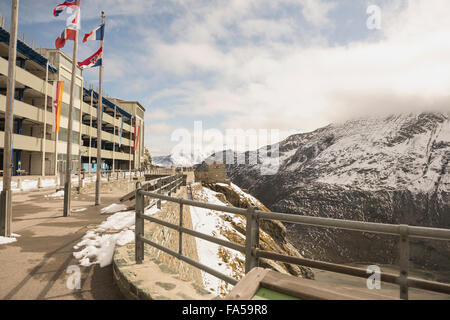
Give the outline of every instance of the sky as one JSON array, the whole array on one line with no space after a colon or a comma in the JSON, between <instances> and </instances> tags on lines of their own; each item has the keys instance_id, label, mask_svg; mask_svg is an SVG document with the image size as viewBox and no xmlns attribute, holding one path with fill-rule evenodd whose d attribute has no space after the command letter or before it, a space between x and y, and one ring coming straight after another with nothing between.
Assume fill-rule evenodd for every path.
<instances>
[{"instance_id":1,"label":"sky","mask_svg":"<svg viewBox=\"0 0 450 320\"><path fill-rule=\"evenodd\" d=\"M292 132L307 132L331 123L356 117L391 113L450 109L450 18L450 1L445 0L161 0L82 0L81 33L89 32L100 23L100 11L105 10L106 20L104 55L104 90L108 95L140 102L146 109L145 143L153 156L170 154L177 143L172 135L178 128L193 133L195 121L201 121L203 129L216 129L223 133L228 129L281 130L281 138ZM51 11L62 0L19 0L19 35L25 33L26 41L33 39L36 46L54 48L54 41L64 28L66 16L54 18ZM79 60L83 60L97 50L99 43L94 40L79 46ZM0 0L0 10L9 26L11 0ZM83 72L86 81L95 84L98 80L98 68ZM72 47L69 41L63 51L71 55ZM380 11L367 10L375 5Z\"/></svg>"}]
</instances>

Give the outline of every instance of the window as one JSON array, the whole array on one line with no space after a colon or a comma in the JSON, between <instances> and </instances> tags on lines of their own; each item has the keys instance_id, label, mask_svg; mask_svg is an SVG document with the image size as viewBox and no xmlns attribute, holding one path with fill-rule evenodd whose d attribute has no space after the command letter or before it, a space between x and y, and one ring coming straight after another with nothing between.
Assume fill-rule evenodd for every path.
<instances>
[{"instance_id":1,"label":"window","mask_svg":"<svg viewBox=\"0 0 450 320\"><path fill-rule=\"evenodd\" d=\"M61 76L62 80L63 82L64 80L64 86L63 91L70 95L71 80L70 80L63 76ZM79 85L75 84L74 91L74 95L75 99L81 99L81 88Z\"/></svg>"},{"instance_id":2,"label":"window","mask_svg":"<svg viewBox=\"0 0 450 320\"><path fill-rule=\"evenodd\" d=\"M67 142L68 129L59 127L61 128L60 129L58 136L58 140L60 141ZM79 138L79 132L72 130L72 143L77 145L79 144L78 140Z\"/></svg>"},{"instance_id":3,"label":"window","mask_svg":"<svg viewBox=\"0 0 450 320\"><path fill-rule=\"evenodd\" d=\"M62 102L61 113L61 115L67 118L69 117L69 105L66 103ZM79 121L80 117L80 109L74 107L73 109L72 116L72 120L75 121Z\"/></svg>"},{"instance_id":4,"label":"window","mask_svg":"<svg viewBox=\"0 0 450 320\"><path fill-rule=\"evenodd\" d=\"M60 61L63 66L67 68L69 69L67 70L72 70L72 62L68 60L68 59L61 55L60 57ZM81 76L81 71L77 66L75 74L78 76Z\"/></svg>"}]
</instances>

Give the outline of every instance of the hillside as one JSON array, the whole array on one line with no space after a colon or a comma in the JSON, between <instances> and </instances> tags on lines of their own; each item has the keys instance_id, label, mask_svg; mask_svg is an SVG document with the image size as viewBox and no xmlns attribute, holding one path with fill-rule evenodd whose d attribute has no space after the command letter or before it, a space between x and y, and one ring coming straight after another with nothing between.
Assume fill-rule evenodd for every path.
<instances>
[{"instance_id":1,"label":"hillside","mask_svg":"<svg viewBox=\"0 0 450 320\"><path fill-rule=\"evenodd\" d=\"M239 244L245 245L246 221L244 217L224 212L195 207L191 207L190 211L193 229L197 231ZM225 205L245 208L249 206L255 206L262 210L268 210L260 201L235 185L219 184L212 184L207 187L203 186L199 183L194 183L192 187L192 195L194 200L220 205ZM204 264L237 279L241 279L244 275L245 265L245 257L243 253L196 238L199 261ZM264 221L261 223L260 238L260 247L268 251L294 256L302 256L287 239L287 230L280 222ZM260 266L273 269L279 272L306 278L314 278L313 272L308 268L273 261L266 259L260 259ZM202 271L203 285L208 291L225 296L232 286Z\"/></svg>"},{"instance_id":2,"label":"hillside","mask_svg":"<svg viewBox=\"0 0 450 320\"><path fill-rule=\"evenodd\" d=\"M273 175L261 175L262 161L255 165L228 165L228 174L234 183L247 189L273 211L364 221L405 224L450 228L450 115L441 113L423 113L374 118L360 119L338 124L332 124L309 133L292 135L279 143L280 169ZM365 261L381 263L391 263L396 261L396 241L389 237L328 229L288 226L290 238L309 257L337 262ZM411 250L412 261L418 265L437 268L450 263L450 245L444 242L430 241L414 241Z\"/></svg>"}]
</instances>

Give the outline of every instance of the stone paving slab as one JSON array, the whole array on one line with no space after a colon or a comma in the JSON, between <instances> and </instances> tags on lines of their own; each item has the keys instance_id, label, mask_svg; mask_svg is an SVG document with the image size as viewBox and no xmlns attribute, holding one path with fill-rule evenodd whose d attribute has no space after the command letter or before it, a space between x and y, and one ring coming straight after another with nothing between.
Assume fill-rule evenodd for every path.
<instances>
[{"instance_id":1,"label":"stone paving slab","mask_svg":"<svg viewBox=\"0 0 450 320\"><path fill-rule=\"evenodd\" d=\"M114 255L113 270L115 281L121 292L127 299L140 300L209 300L216 297L205 290L194 281L182 280L179 273L156 259L146 256L144 263L139 265L134 262L134 243L125 246L117 247Z\"/></svg>"}]
</instances>

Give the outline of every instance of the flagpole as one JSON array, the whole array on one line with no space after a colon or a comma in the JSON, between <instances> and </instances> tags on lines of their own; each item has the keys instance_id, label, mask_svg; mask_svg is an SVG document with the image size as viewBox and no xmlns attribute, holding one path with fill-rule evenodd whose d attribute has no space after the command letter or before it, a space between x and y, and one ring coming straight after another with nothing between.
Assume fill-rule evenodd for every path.
<instances>
[{"instance_id":1,"label":"flagpole","mask_svg":"<svg viewBox=\"0 0 450 320\"><path fill-rule=\"evenodd\" d=\"M72 113L74 105L74 90L76 79L77 54L78 46L78 37L79 31L77 27L75 30L75 37L73 50L72 65L71 85L70 90L70 100L68 120L67 148L66 159L65 179L64 192L64 209L63 213L64 217L69 216L71 211L71 184L72 150ZM76 0L76 5L80 12L80 0ZM77 22L78 24L80 18L79 14L78 12Z\"/></svg>"},{"instance_id":2,"label":"flagpole","mask_svg":"<svg viewBox=\"0 0 450 320\"><path fill-rule=\"evenodd\" d=\"M48 91L48 79L49 73L48 75L49 63L49 56L47 51L46 56L47 61L46 66L45 89L44 104L44 126L42 144L42 161L41 168L42 166L41 174L43 178L45 175L45 165L46 145L46 136L47 116L46 118L47 111Z\"/></svg>"},{"instance_id":3,"label":"flagpole","mask_svg":"<svg viewBox=\"0 0 450 320\"><path fill-rule=\"evenodd\" d=\"M13 124L13 116L15 89L15 84L17 44L18 9L19 5L19 0L12 0L10 36L9 42L8 73L8 79L5 116L4 141L3 168L3 190L1 191L0 204L0 236L11 237L12 211L11 183L12 151L11 143Z\"/></svg>"},{"instance_id":4,"label":"flagpole","mask_svg":"<svg viewBox=\"0 0 450 320\"><path fill-rule=\"evenodd\" d=\"M99 99L97 109L97 163L96 182L95 201L95 205L99 205L100 203L101 174L101 153L102 131L101 133L102 127L102 88L103 66L103 61L104 53L102 56L102 63L99 67ZM101 24L104 24L105 20L104 10L101 13ZM102 37L101 45L102 51L104 42Z\"/></svg>"},{"instance_id":5,"label":"flagpole","mask_svg":"<svg viewBox=\"0 0 450 320\"><path fill-rule=\"evenodd\" d=\"M89 147L88 166L88 173L90 177L91 171L91 157L92 139L92 117L93 99L93 86L91 83L90 88L91 92L90 101L90 105L89 114L90 118L89 129Z\"/></svg>"}]
</instances>

